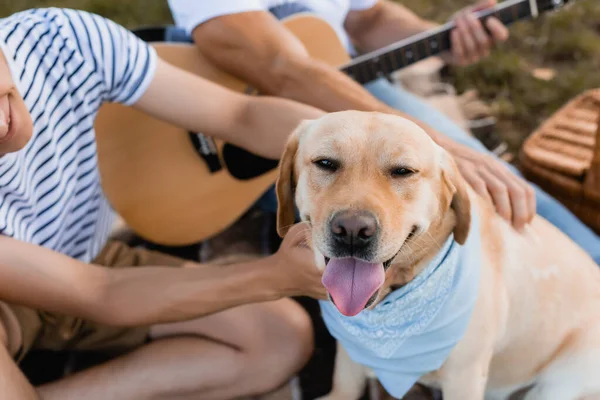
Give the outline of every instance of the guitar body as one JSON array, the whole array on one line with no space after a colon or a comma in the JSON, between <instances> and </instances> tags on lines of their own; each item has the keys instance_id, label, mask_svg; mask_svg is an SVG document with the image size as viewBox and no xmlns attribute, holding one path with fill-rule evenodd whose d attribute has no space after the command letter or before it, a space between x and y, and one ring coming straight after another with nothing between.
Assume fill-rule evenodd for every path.
<instances>
[{"instance_id":1,"label":"guitar body","mask_svg":"<svg viewBox=\"0 0 600 400\"><path fill-rule=\"evenodd\" d=\"M229 172L223 159L224 143L215 140L223 168L213 173L193 144L187 131L129 107L114 103L104 105L100 110L95 125L96 130L99 168L102 185L108 199L116 211L137 234L150 241L164 245L185 245L195 243L217 234L235 222L276 180L276 168L249 179L238 179ZM324 21L309 14L299 14L282 22L306 47L311 56L335 66L341 65L351 60L333 29ZM153 43L160 58L176 66L238 92L249 92L248 85L212 65L191 43ZM192 103L181 107L195 107Z\"/></svg>"}]
</instances>

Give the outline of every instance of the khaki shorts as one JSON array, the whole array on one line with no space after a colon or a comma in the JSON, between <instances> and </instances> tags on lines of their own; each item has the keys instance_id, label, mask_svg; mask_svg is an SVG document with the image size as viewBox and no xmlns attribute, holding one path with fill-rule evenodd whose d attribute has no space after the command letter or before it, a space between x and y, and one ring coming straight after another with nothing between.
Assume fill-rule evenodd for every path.
<instances>
[{"instance_id":1,"label":"khaki shorts","mask_svg":"<svg viewBox=\"0 0 600 400\"><path fill-rule=\"evenodd\" d=\"M64 350L102 350L119 352L131 350L144 344L148 339L149 326L130 328L124 328L103 325L71 316L50 313L12 304L7 304L16 317L20 326L22 335L22 344L14 358L18 363L31 349ZM110 241L92 263L110 268L136 267L152 265L159 266L181 266L188 261L161 253L147 250L142 248L132 248L121 242Z\"/></svg>"}]
</instances>

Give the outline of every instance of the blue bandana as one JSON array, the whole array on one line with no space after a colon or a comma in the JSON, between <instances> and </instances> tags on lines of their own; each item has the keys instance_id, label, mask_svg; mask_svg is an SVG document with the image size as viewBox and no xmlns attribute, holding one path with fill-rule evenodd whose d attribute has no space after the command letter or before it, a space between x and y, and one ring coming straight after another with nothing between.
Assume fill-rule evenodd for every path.
<instances>
[{"instance_id":1,"label":"blue bandana","mask_svg":"<svg viewBox=\"0 0 600 400\"><path fill-rule=\"evenodd\" d=\"M394 397L402 398L421 376L440 368L454 347L465 333L478 295L481 259L481 243L477 215L472 215L471 232L465 245L461 246L450 237L436 256L410 283L391 293L371 310L364 310L355 316L347 317L341 314L330 301L321 301L320 306L325 323L330 332L344 347L353 360L372 369L386 390Z\"/></svg>"}]
</instances>

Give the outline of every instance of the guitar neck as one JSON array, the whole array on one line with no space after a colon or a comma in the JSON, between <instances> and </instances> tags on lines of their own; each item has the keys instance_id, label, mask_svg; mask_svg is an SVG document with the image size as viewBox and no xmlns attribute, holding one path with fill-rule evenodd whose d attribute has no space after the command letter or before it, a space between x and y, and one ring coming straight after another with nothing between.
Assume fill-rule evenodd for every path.
<instances>
[{"instance_id":1,"label":"guitar neck","mask_svg":"<svg viewBox=\"0 0 600 400\"><path fill-rule=\"evenodd\" d=\"M454 22L449 22L436 29L427 31L390 45L376 51L365 54L354 59L340 69L359 83L364 84L384 76L389 76L393 72L429 57L437 55L450 49L450 33L455 27ZM478 19L483 20L491 16L496 17L507 26L519 20L530 18L538 13L536 1L526 0L508 0L491 9L476 14ZM532 5L537 8L532 10Z\"/></svg>"}]
</instances>

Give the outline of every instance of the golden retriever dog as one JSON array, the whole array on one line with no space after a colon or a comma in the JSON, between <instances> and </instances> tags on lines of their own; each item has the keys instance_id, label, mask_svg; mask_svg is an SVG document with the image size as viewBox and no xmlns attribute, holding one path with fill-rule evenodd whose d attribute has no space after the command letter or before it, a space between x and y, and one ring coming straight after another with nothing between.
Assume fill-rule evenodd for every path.
<instances>
[{"instance_id":1,"label":"golden retriever dog","mask_svg":"<svg viewBox=\"0 0 600 400\"><path fill-rule=\"evenodd\" d=\"M424 371L416 379L427 386L441 388L444 400L508 399L512 392L531 386L526 400L561 400L600 399L600 271L592 259L570 239L541 217L536 216L523 232L518 232L495 212L492 205L475 193L460 175L451 156L414 123L400 117L378 113L343 111L302 123L291 136L281 161L277 185L279 234L283 236L294 221L295 207L311 231L311 244L331 301L327 303L345 323L382 307L388 298L419 279L444 246L464 250L471 243L471 265L456 265L456 276L476 272L476 284L460 290L473 293L473 304L460 335L437 369ZM359 363L339 337L332 391L326 397L350 400L361 397L368 371L378 366ZM392 370L402 370L405 365L394 365L393 357L382 356ZM412 318L422 323L423 317L417 313ZM395 371L387 378L393 387ZM449 292L448 298L465 294ZM422 356L408 362L422 363ZM420 295L411 293L416 303ZM429 277L420 279L426 286ZM445 317L443 307L438 318Z\"/></svg>"}]
</instances>

